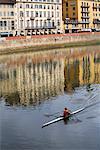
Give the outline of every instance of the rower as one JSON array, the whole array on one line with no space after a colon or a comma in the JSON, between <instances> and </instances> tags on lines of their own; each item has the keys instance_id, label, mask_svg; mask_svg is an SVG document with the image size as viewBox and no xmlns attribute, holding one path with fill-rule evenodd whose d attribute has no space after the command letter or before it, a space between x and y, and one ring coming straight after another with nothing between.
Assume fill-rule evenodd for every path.
<instances>
[{"instance_id":1,"label":"rower","mask_svg":"<svg viewBox=\"0 0 100 150\"><path fill-rule=\"evenodd\" d=\"M66 118L70 115L70 111L65 107L63 113L63 117Z\"/></svg>"}]
</instances>

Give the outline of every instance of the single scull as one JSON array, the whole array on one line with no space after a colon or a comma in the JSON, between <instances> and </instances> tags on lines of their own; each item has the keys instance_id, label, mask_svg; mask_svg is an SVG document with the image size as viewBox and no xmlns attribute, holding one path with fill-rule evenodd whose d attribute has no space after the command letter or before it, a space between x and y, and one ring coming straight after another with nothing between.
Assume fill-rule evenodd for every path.
<instances>
[{"instance_id":1,"label":"single scull","mask_svg":"<svg viewBox=\"0 0 100 150\"><path fill-rule=\"evenodd\" d=\"M59 117L55 119L43 124L42 127L42 128L48 126L49 125L57 122L65 119L64 117ZM84 110L86 108L84 107L82 108L77 110L71 113L70 114L66 119L71 116Z\"/></svg>"}]
</instances>

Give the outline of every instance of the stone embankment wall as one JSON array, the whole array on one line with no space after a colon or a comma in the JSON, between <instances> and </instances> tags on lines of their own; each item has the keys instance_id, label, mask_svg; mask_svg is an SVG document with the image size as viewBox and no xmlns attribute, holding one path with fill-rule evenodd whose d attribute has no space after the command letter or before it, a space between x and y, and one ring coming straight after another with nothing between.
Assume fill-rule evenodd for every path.
<instances>
[{"instance_id":1,"label":"stone embankment wall","mask_svg":"<svg viewBox=\"0 0 100 150\"><path fill-rule=\"evenodd\" d=\"M95 33L91 32L93 33L80 33L66 34L50 35L44 35L28 36L24 36L12 37L0 38L0 51L5 51L3 50L7 49L5 50L10 49L23 48L31 46L34 46L32 47L39 45L37 46L42 45L46 45L57 44L64 43L79 42L88 41L86 42L94 40L100 40L100 32L93 32Z\"/></svg>"}]
</instances>

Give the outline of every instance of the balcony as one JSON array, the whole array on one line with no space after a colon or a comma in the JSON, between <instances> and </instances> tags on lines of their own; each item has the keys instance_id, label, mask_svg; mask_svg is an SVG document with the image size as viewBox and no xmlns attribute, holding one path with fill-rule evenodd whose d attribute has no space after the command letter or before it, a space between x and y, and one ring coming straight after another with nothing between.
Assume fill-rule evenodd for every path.
<instances>
[{"instance_id":1,"label":"balcony","mask_svg":"<svg viewBox=\"0 0 100 150\"><path fill-rule=\"evenodd\" d=\"M82 16L81 18L89 19L91 17L87 16Z\"/></svg>"},{"instance_id":2,"label":"balcony","mask_svg":"<svg viewBox=\"0 0 100 150\"><path fill-rule=\"evenodd\" d=\"M97 9L98 7L97 6L93 6L93 9Z\"/></svg>"},{"instance_id":3,"label":"balcony","mask_svg":"<svg viewBox=\"0 0 100 150\"><path fill-rule=\"evenodd\" d=\"M30 20L34 20L36 18L32 16L31 15Z\"/></svg>"},{"instance_id":4,"label":"balcony","mask_svg":"<svg viewBox=\"0 0 100 150\"><path fill-rule=\"evenodd\" d=\"M47 20L51 20L51 17L47 17Z\"/></svg>"},{"instance_id":5,"label":"balcony","mask_svg":"<svg viewBox=\"0 0 100 150\"><path fill-rule=\"evenodd\" d=\"M24 29L28 30L32 30L43 29L56 29L56 26L34 26L36 27L32 26L28 26Z\"/></svg>"},{"instance_id":6,"label":"balcony","mask_svg":"<svg viewBox=\"0 0 100 150\"><path fill-rule=\"evenodd\" d=\"M87 21L81 21L80 24L89 24L91 22Z\"/></svg>"},{"instance_id":7,"label":"balcony","mask_svg":"<svg viewBox=\"0 0 100 150\"><path fill-rule=\"evenodd\" d=\"M78 24L78 20L65 20L65 24Z\"/></svg>"},{"instance_id":8,"label":"balcony","mask_svg":"<svg viewBox=\"0 0 100 150\"><path fill-rule=\"evenodd\" d=\"M82 5L81 8L89 8L91 6L87 5Z\"/></svg>"},{"instance_id":9,"label":"balcony","mask_svg":"<svg viewBox=\"0 0 100 150\"><path fill-rule=\"evenodd\" d=\"M87 10L86 12L86 10L82 10L81 13L91 13Z\"/></svg>"},{"instance_id":10,"label":"balcony","mask_svg":"<svg viewBox=\"0 0 100 150\"><path fill-rule=\"evenodd\" d=\"M100 24L100 20L98 19L94 19L93 22L93 24Z\"/></svg>"}]
</instances>

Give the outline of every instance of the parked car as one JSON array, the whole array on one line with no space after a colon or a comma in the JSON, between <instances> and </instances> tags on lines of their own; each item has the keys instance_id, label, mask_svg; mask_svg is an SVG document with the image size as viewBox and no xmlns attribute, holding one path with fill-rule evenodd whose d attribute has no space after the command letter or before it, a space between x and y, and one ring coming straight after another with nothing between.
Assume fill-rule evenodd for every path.
<instances>
[{"instance_id":1,"label":"parked car","mask_svg":"<svg viewBox=\"0 0 100 150\"><path fill-rule=\"evenodd\" d=\"M36 35L40 35L40 31L37 30L36 33Z\"/></svg>"},{"instance_id":2,"label":"parked car","mask_svg":"<svg viewBox=\"0 0 100 150\"><path fill-rule=\"evenodd\" d=\"M28 31L27 34L28 35L30 36L31 35L31 31Z\"/></svg>"},{"instance_id":3,"label":"parked car","mask_svg":"<svg viewBox=\"0 0 100 150\"><path fill-rule=\"evenodd\" d=\"M90 28L84 28L80 30L78 31L80 32L92 32L92 29Z\"/></svg>"},{"instance_id":4,"label":"parked car","mask_svg":"<svg viewBox=\"0 0 100 150\"><path fill-rule=\"evenodd\" d=\"M42 29L40 32L41 35L44 35L44 31Z\"/></svg>"},{"instance_id":5,"label":"parked car","mask_svg":"<svg viewBox=\"0 0 100 150\"><path fill-rule=\"evenodd\" d=\"M25 34L24 31L21 31L20 34L22 36L26 35Z\"/></svg>"},{"instance_id":6,"label":"parked car","mask_svg":"<svg viewBox=\"0 0 100 150\"><path fill-rule=\"evenodd\" d=\"M53 29L52 34L57 34L57 32L58 31L54 30Z\"/></svg>"},{"instance_id":7,"label":"parked car","mask_svg":"<svg viewBox=\"0 0 100 150\"><path fill-rule=\"evenodd\" d=\"M48 30L46 30L45 29L44 34L49 34Z\"/></svg>"},{"instance_id":8,"label":"parked car","mask_svg":"<svg viewBox=\"0 0 100 150\"><path fill-rule=\"evenodd\" d=\"M64 32L62 30L58 29L57 32L58 34L62 34Z\"/></svg>"},{"instance_id":9,"label":"parked car","mask_svg":"<svg viewBox=\"0 0 100 150\"><path fill-rule=\"evenodd\" d=\"M96 32L100 32L100 29L96 29Z\"/></svg>"},{"instance_id":10,"label":"parked car","mask_svg":"<svg viewBox=\"0 0 100 150\"><path fill-rule=\"evenodd\" d=\"M36 31L32 31L32 35L36 35Z\"/></svg>"}]
</instances>

